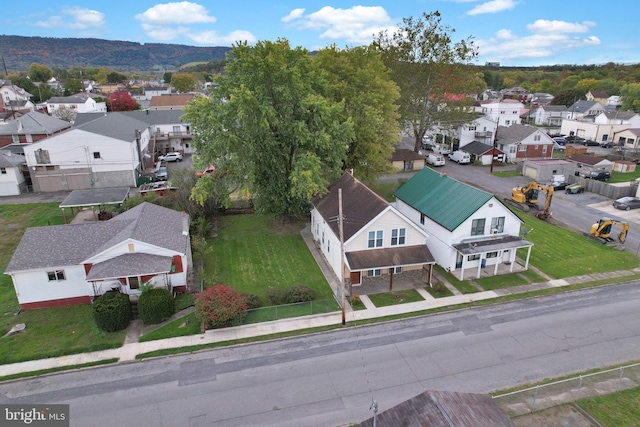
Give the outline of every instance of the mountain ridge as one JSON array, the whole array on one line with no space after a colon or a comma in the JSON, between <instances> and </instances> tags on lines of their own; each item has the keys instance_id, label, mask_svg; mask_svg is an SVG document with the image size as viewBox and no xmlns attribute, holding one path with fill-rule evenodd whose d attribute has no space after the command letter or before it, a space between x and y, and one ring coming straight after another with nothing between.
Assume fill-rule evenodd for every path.
<instances>
[{"instance_id":1,"label":"mountain ridge","mask_svg":"<svg viewBox=\"0 0 640 427\"><path fill-rule=\"evenodd\" d=\"M200 47L176 44L144 43L100 39L96 38L64 38L5 35L0 35L0 51L8 72L27 71L32 63L36 63L64 69L75 67L92 68L105 66L118 71L138 71L172 69L177 66L192 62L204 62L216 59L224 59L226 54L232 47Z\"/></svg>"}]
</instances>

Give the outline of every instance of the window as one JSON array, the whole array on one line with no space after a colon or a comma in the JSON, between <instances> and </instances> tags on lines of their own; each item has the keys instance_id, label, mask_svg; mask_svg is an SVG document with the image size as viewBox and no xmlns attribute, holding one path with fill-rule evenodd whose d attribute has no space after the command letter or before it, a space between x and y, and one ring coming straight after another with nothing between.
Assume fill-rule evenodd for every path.
<instances>
[{"instance_id":1,"label":"window","mask_svg":"<svg viewBox=\"0 0 640 427\"><path fill-rule=\"evenodd\" d=\"M330 253L330 241L331 240L327 239L327 252Z\"/></svg>"},{"instance_id":2,"label":"window","mask_svg":"<svg viewBox=\"0 0 640 427\"><path fill-rule=\"evenodd\" d=\"M139 287L139 278L136 276L131 276L133 277L128 277L128 281L130 289L138 289Z\"/></svg>"},{"instance_id":3,"label":"window","mask_svg":"<svg viewBox=\"0 0 640 427\"><path fill-rule=\"evenodd\" d=\"M522 152L526 152L527 147L525 146L527 145L519 145L518 147L518 151Z\"/></svg>"},{"instance_id":4,"label":"window","mask_svg":"<svg viewBox=\"0 0 640 427\"><path fill-rule=\"evenodd\" d=\"M13 133L12 138L13 143L20 143L20 140L19 135L15 134L14 135Z\"/></svg>"},{"instance_id":5,"label":"window","mask_svg":"<svg viewBox=\"0 0 640 427\"><path fill-rule=\"evenodd\" d=\"M494 258L498 256L498 252L497 251L495 252L491 252L487 253L486 258Z\"/></svg>"},{"instance_id":6,"label":"window","mask_svg":"<svg viewBox=\"0 0 640 427\"><path fill-rule=\"evenodd\" d=\"M398 267L393 267L389 268L389 274L398 274L402 273L402 267L400 266L396 266Z\"/></svg>"},{"instance_id":7,"label":"window","mask_svg":"<svg viewBox=\"0 0 640 427\"><path fill-rule=\"evenodd\" d=\"M325 234L323 230L322 235L322 242L324 245L325 239Z\"/></svg>"},{"instance_id":8,"label":"window","mask_svg":"<svg viewBox=\"0 0 640 427\"><path fill-rule=\"evenodd\" d=\"M93 158L96 159L100 159L101 157L100 152L93 152Z\"/></svg>"},{"instance_id":9,"label":"window","mask_svg":"<svg viewBox=\"0 0 640 427\"><path fill-rule=\"evenodd\" d=\"M424 225L425 223L425 216L426 215L422 214L420 216L420 224Z\"/></svg>"},{"instance_id":10,"label":"window","mask_svg":"<svg viewBox=\"0 0 640 427\"><path fill-rule=\"evenodd\" d=\"M491 232L492 234L496 233L500 233L504 232L505 217L493 217L491 221Z\"/></svg>"},{"instance_id":11,"label":"window","mask_svg":"<svg viewBox=\"0 0 640 427\"><path fill-rule=\"evenodd\" d=\"M391 234L391 246L404 245L406 240L406 230L405 228L402 228L398 229L392 229Z\"/></svg>"},{"instance_id":12,"label":"window","mask_svg":"<svg viewBox=\"0 0 640 427\"><path fill-rule=\"evenodd\" d=\"M57 271L53 271L47 272L49 282L50 281L59 281L66 280L64 270L55 270Z\"/></svg>"},{"instance_id":13,"label":"window","mask_svg":"<svg viewBox=\"0 0 640 427\"><path fill-rule=\"evenodd\" d=\"M516 110L512 111L512 114L518 114L518 111L514 111Z\"/></svg>"},{"instance_id":14,"label":"window","mask_svg":"<svg viewBox=\"0 0 640 427\"><path fill-rule=\"evenodd\" d=\"M26 140L28 143L32 143L33 141L32 135L30 134L26 134Z\"/></svg>"},{"instance_id":15,"label":"window","mask_svg":"<svg viewBox=\"0 0 640 427\"><path fill-rule=\"evenodd\" d=\"M481 218L483 219L474 219L472 222L471 236L480 235L484 235L485 222L485 218Z\"/></svg>"},{"instance_id":16,"label":"window","mask_svg":"<svg viewBox=\"0 0 640 427\"><path fill-rule=\"evenodd\" d=\"M536 134L535 136L534 134L534 141L539 141L541 140L541 136L540 134Z\"/></svg>"},{"instance_id":17,"label":"window","mask_svg":"<svg viewBox=\"0 0 640 427\"><path fill-rule=\"evenodd\" d=\"M515 154L516 152L516 146L511 145L510 147L509 145L509 153L511 154Z\"/></svg>"},{"instance_id":18,"label":"window","mask_svg":"<svg viewBox=\"0 0 640 427\"><path fill-rule=\"evenodd\" d=\"M547 145L544 145L542 148L542 153L545 154L547 153Z\"/></svg>"},{"instance_id":19,"label":"window","mask_svg":"<svg viewBox=\"0 0 640 427\"><path fill-rule=\"evenodd\" d=\"M468 261L478 260L480 259L480 255L478 254L474 254L476 255L469 255L467 258Z\"/></svg>"},{"instance_id":20,"label":"window","mask_svg":"<svg viewBox=\"0 0 640 427\"><path fill-rule=\"evenodd\" d=\"M5 167L0 167L0 174L7 174L7 171Z\"/></svg>"},{"instance_id":21,"label":"window","mask_svg":"<svg viewBox=\"0 0 640 427\"><path fill-rule=\"evenodd\" d=\"M381 269L373 269L367 271L367 275L368 277L381 276Z\"/></svg>"},{"instance_id":22,"label":"window","mask_svg":"<svg viewBox=\"0 0 640 427\"><path fill-rule=\"evenodd\" d=\"M602 137L603 142L609 141L608 140L608 134L604 134Z\"/></svg>"},{"instance_id":23,"label":"window","mask_svg":"<svg viewBox=\"0 0 640 427\"><path fill-rule=\"evenodd\" d=\"M368 248L381 247L383 246L383 231L381 230L378 230L374 231L369 231L368 236Z\"/></svg>"},{"instance_id":24,"label":"window","mask_svg":"<svg viewBox=\"0 0 640 427\"><path fill-rule=\"evenodd\" d=\"M476 125L470 125L469 128L470 131L475 131L476 129Z\"/></svg>"},{"instance_id":25,"label":"window","mask_svg":"<svg viewBox=\"0 0 640 427\"><path fill-rule=\"evenodd\" d=\"M48 150L39 149L34 152L36 159L36 163L41 164L51 164Z\"/></svg>"},{"instance_id":26,"label":"window","mask_svg":"<svg viewBox=\"0 0 640 427\"><path fill-rule=\"evenodd\" d=\"M505 125L508 126L512 123L511 122L510 120L505 120Z\"/></svg>"}]
</instances>

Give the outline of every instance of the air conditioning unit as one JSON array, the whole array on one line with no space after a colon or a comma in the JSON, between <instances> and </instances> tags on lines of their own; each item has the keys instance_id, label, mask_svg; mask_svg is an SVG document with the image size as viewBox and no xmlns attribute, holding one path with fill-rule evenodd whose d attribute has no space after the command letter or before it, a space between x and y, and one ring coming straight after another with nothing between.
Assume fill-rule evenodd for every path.
<instances>
[{"instance_id":1,"label":"air conditioning unit","mask_svg":"<svg viewBox=\"0 0 640 427\"><path fill-rule=\"evenodd\" d=\"M496 228L492 229L491 230L491 234L498 234L499 232L500 231Z\"/></svg>"}]
</instances>

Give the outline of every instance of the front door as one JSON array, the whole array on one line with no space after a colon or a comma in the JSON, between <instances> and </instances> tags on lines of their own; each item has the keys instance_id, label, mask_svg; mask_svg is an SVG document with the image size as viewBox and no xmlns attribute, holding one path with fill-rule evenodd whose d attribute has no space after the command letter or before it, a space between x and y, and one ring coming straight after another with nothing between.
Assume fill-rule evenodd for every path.
<instances>
[{"instance_id":1,"label":"front door","mask_svg":"<svg viewBox=\"0 0 640 427\"><path fill-rule=\"evenodd\" d=\"M360 285L361 283L361 272L359 271L355 271L357 272L351 272L350 275L350 281L352 285Z\"/></svg>"},{"instance_id":2,"label":"front door","mask_svg":"<svg viewBox=\"0 0 640 427\"><path fill-rule=\"evenodd\" d=\"M463 257L461 253L457 253L456 264L456 269L461 268L462 266L463 261Z\"/></svg>"}]
</instances>

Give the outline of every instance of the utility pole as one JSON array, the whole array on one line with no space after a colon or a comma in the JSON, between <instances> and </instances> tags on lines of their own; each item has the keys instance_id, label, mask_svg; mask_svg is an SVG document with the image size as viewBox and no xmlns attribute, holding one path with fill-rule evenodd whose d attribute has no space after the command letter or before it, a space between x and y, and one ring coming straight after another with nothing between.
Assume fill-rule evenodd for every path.
<instances>
[{"instance_id":1,"label":"utility pole","mask_svg":"<svg viewBox=\"0 0 640 427\"><path fill-rule=\"evenodd\" d=\"M342 196L342 188L338 189L339 218L340 252L340 269L341 301L342 321L342 325L346 325L345 310L346 299L345 292L344 267L344 244L343 221Z\"/></svg>"}]
</instances>

